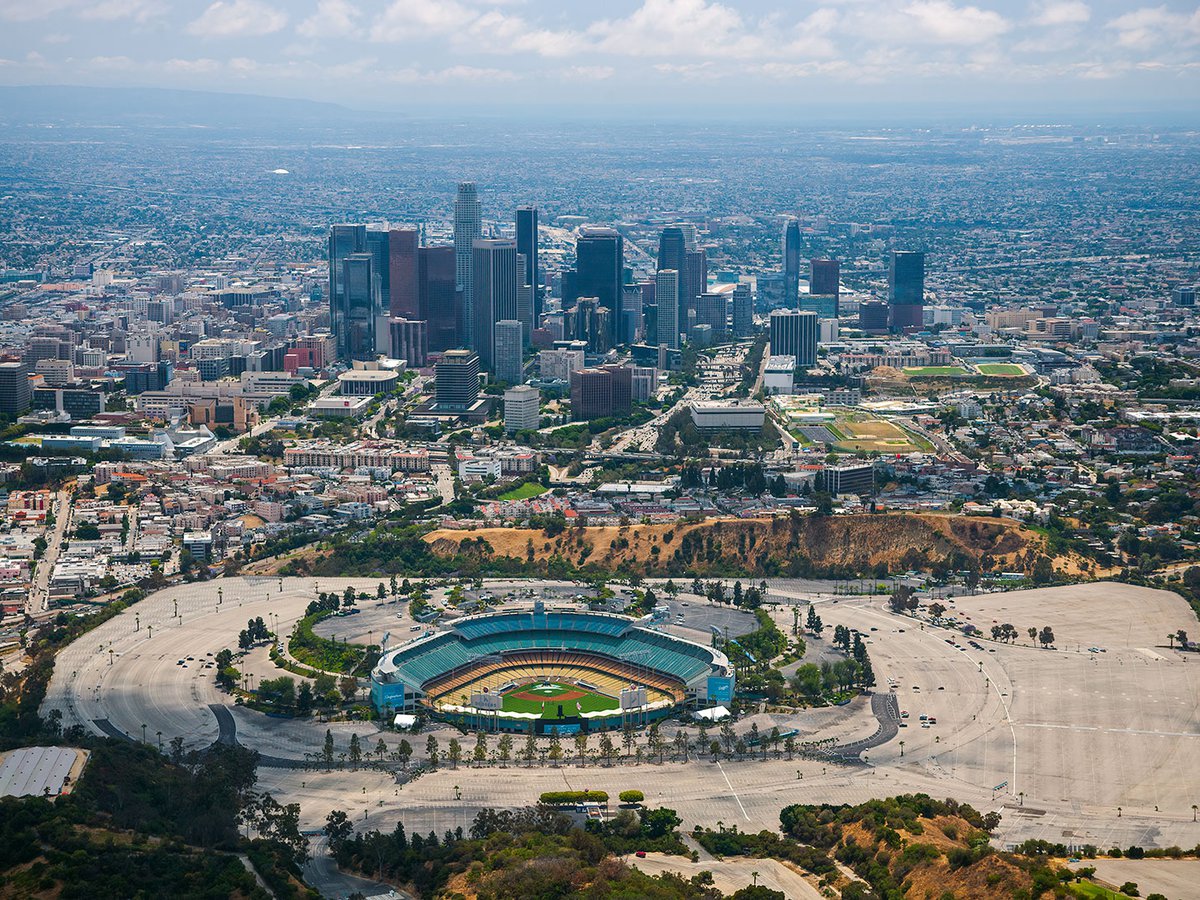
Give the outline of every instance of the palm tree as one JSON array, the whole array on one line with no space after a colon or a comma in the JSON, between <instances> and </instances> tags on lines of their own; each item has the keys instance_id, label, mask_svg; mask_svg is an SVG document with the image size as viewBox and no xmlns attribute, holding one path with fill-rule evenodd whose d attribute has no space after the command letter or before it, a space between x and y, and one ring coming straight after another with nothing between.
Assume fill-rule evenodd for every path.
<instances>
[{"instance_id":1,"label":"palm tree","mask_svg":"<svg viewBox=\"0 0 1200 900\"><path fill-rule=\"evenodd\" d=\"M901 740L899 743L900 748L901 752L901 757L903 757L904 753L905 741Z\"/></svg>"}]
</instances>

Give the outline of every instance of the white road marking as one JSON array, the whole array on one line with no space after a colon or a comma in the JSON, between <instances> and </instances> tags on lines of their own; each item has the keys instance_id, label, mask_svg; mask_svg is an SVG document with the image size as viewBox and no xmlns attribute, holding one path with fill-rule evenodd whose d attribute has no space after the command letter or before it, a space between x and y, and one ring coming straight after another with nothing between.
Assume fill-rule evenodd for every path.
<instances>
[{"instance_id":1,"label":"white road marking","mask_svg":"<svg viewBox=\"0 0 1200 900\"><path fill-rule=\"evenodd\" d=\"M737 793L733 788L728 776L725 772L719 761L718 760L717 765L723 776L731 793L741 810L746 821L751 821Z\"/></svg>"}]
</instances>

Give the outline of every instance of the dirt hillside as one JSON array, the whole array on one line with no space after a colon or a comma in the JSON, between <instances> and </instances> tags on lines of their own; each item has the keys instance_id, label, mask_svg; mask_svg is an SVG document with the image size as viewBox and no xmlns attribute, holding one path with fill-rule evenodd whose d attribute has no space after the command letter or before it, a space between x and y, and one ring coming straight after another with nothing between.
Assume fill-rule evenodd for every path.
<instances>
[{"instance_id":1,"label":"dirt hillside","mask_svg":"<svg viewBox=\"0 0 1200 900\"><path fill-rule=\"evenodd\" d=\"M867 572L875 569L893 571L947 563L957 569L975 566L985 571L1030 571L1045 547L1042 537L1008 520L922 514L891 514L870 516L817 516L765 519L721 519L688 524L573 527L552 536L542 530L519 528L440 529L425 536L433 553L444 556L481 554L544 563L557 558L575 565L590 563L614 570L622 568L639 570L646 574L677 574L687 569L703 573L741 570L750 575L801 575L813 571ZM1074 560L1058 559L1055 568L1073 568Z\"/></svg>"}]
</instances>

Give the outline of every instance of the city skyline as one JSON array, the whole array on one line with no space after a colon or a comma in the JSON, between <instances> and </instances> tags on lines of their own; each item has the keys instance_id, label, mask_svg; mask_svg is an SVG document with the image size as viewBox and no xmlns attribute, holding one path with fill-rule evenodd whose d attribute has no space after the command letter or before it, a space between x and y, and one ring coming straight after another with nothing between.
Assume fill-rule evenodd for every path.
<instances>
[{"instance_id":1,"label":"city skyline","mask_svg":"<svg viewBox=\"0 0 1200 900\"><path fill-rule=\"evenodd\" d=\"M731 111L816 109L838 114L892 104L904 109L1050 110L1154 110L1195 113L1200 63L1200 9L1187 3L1131 4L1073 1L965 3L919 0L899 6L840 0L792 5L756 1L648 0L621 3L598 14L537 1L511 4L464 0L434 5L404 0L326 0L290 5L263 0L221 0L170 5L152 0L58 0L36 5L0 2L0 79L6 84L72 84L212 90L322 100L364 110L483 110L540 104L548 111L591 113L664 109L657 104L673 97L676 114L711 107Z\"/></svg>"}]
</instances>

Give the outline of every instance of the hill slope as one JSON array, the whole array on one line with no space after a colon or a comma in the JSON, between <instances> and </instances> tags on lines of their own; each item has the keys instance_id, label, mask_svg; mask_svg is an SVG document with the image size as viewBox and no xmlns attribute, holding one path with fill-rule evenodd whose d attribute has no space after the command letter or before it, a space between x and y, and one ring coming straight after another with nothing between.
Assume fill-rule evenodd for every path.
<instances>
[{"instance_id":1,"label":"hill slope","mask_svg":"<svg viewBox=\"0 0 1200 900\"><path fill-rule=\"evenodd\" d=\"M1008 520L921 514L892 514L854 517L816 516L767 519L708 520L689 524L615 526L570 528L553 535L542 530L523 528L482 528L468 531L440 529L424 536L434 554L444 557L479 555L548 564L557 559L578 566L589 564L612 570L629 569L652 575L678 574L687 569L704 575L736 572L752 575L803 575L812 572L866 572L930 567L941 563L956 568L1029 572L1045 547L1041 536ZM1056 560L1056 567L1073 569L1072 560Z\"/></svg>"}]
</instances>

